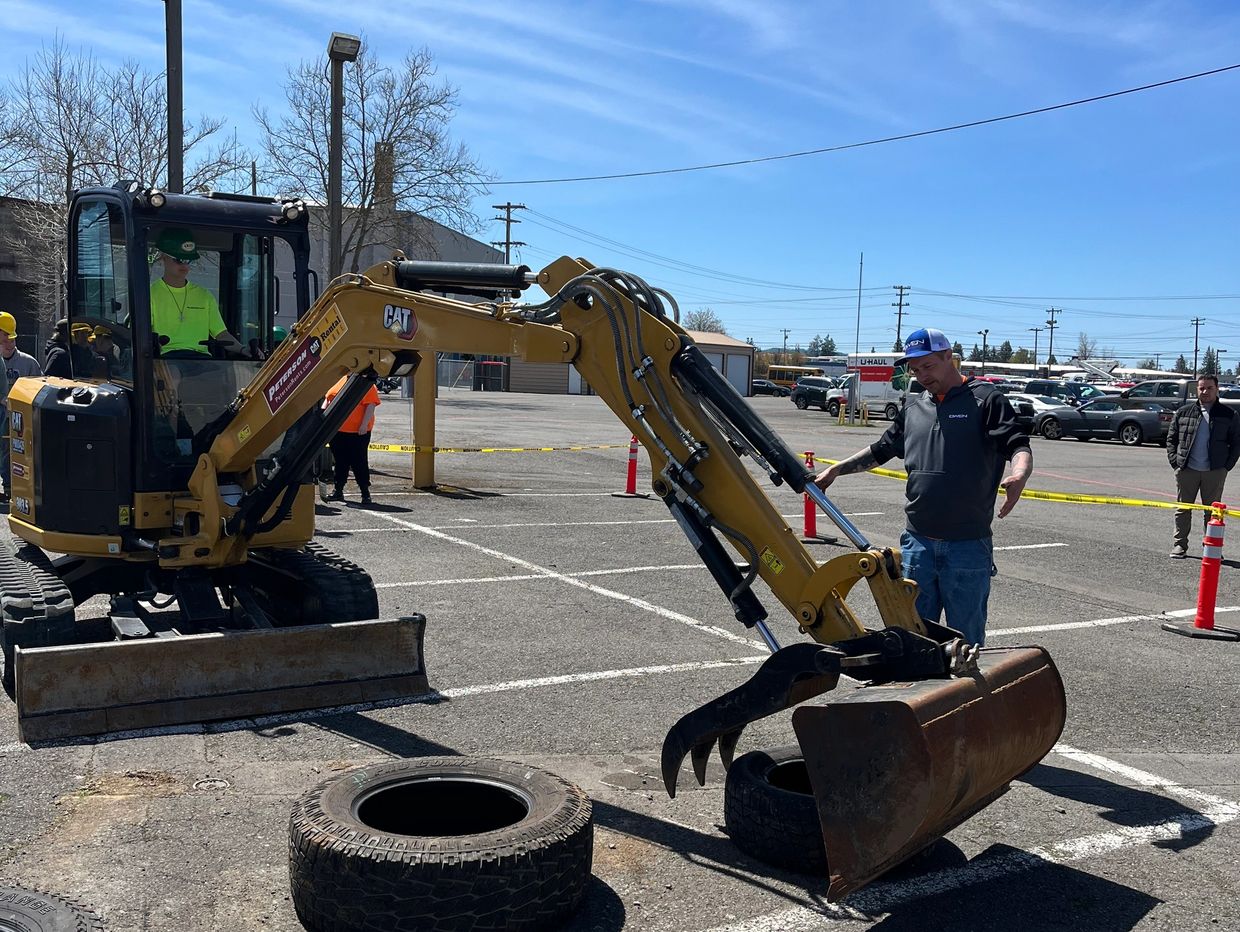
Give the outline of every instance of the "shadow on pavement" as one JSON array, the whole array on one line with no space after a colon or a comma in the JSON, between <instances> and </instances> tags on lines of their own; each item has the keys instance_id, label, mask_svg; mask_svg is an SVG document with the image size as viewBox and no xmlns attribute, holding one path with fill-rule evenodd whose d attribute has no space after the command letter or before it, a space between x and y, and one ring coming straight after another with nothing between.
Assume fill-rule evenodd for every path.
<instances>
[{"instance_id":1,"label":"shadow on pavement","mask_svg":"<svg viewBox=\"0 0 1240 932\"><path fill-rule=\"evenodd\" d=\"M871 927L871 932L921 932L928 929L942 929L956 932L1075 932L1084 928L1096 932L1130 932L1161 900L1135 889L1062 864L1044 862L1009 875L919 896L916 891L917 880L905 878L899 893L902 903L884 909L882 888L871 888L867 910L889 913ZM1002 860L1023 855L1021 850L996 844L969 863L978 869L989 860ZM928 887L935 882L932 874L923 879Z\"/></svg>"},{"instance_id":2,"label":"shadow on pavement","mask_svg":"<svg viewBox=\"0 0 1240 932\"><path fill-rule=\"evenodd\" d=\"M591 875L581 907L569 921L558 927L563 932L615 932L624 928L626 920L626 911L623 901L613 889L596 875Z\"/></svg>"},{"instance_id":3,"label":"shadow on pavement","mask_svg":"<svg viewBox=\"0 0 1240 932\"><path fill-rule=\"evenodd\" d=\"M1079 772L1041 763L1020 778L1023 782L1054 795L1074 800L1099 809L1101 817L1115 824L1127 827L1153 825L1180 820L1187 816L1200 815L1185 802L1146 790L1124 786L1093 774ZM1213 834L1214 826L1207 825L1176 838L1152 841L1155 847L1176 851L1182 851L1201 843Z\"/></svg>"}]
</instances>

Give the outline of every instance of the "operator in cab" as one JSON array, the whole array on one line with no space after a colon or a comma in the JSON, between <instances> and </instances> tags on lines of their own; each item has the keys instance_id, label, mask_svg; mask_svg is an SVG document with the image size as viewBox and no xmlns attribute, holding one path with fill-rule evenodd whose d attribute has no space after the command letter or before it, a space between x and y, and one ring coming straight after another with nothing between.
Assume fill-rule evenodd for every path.
<instances>
[{"instance_id":1,"label":"operator in cab","mask_svg":"<svg viewBox=\"0 0 1240 932\"><path fill-rule=\"evenodd\" d=\"M208 339L218 341L227 355L241 356L241 343L227 330L215 299L209 291L188 280L190 264L200 258L192 231L182 228L168 228L160 234L156 243L163 266L162 277L152 281L150 292L152 328L160 337L160 353L162 357L191 359L210 356Z\"/></svg>"}]
</instances>

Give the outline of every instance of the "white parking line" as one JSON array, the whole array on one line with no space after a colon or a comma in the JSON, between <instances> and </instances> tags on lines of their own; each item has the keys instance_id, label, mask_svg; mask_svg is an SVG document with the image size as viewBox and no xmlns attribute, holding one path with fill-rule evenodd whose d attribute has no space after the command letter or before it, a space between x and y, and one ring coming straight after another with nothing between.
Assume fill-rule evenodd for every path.
<instances>
[{"instance_id":1,"label":"white parking line","mask_svg":"<svg viewBox=\"0 0 1240 932\"><path fill-rule=\"evenodd\" d=\"M413 587L470 583L482 583L539 580L555 580L560 577L540 573L504 576L432 580L420 581L406 581L376 584L376 589ZM612 575L622 575L643 572L697 570L706 569L703 563L678 565L642 566L585 571L563 574L565 576L576 578Z\"/></svg>"},{"instance_id":2,"label":"white parking line","mask_svg":"<svg viewBox=\"0 0 1240 932\"><path fill-rule=\"evenodd\" d=\"M994 547L993 551L1005 551L1024 550L1054 548L1060 548L1070 546L1066 543L1057 542L1053 543L1044 543L1025 545L1011 545Z\"/></svg>"},{"instance_id":3,"label":"white parking line","mask_svg":"<svg viewBox=\"0 0 1240 932\"><path fill-rule=\"evenodd\" d=\"M1064 745L1057 745L1052 752L1087 767L1125 779L1142 787L1161 790L1200 805L1200 810L1187 810L1156 824L1134 826L1070 839L994 857L980 856L965 864L912 879L887 883L880 881L848 897L846 903L803 906L716 927L710 932L807 932L823 928L823 920L854 920L871 921L909 902L971 886L1041 866L1068 863L1140 845L1179 839L1240 818L1240 804L1186 787L1147 772Z\"/></svg>"},{"instance_id":4,"label":"white parking line","mask_svg":"<svg viewBox=\"0 0 1240 932\"><path fill-rule=\"evenodd\" d=\"M434 538L459 545L516 565L536 573L560 580L574 586L605 597L610 598L700 631L757 649L763 647L753 640L721 627L710 625L691 617L662 607L641 599L591 584L509 554L391 515L380 514L383 519Z\"/></svg>"},{"instance_id":5,"label":"white parking line","mask_svg":"<svg viewBox=\"0 0 1240 932\"><path fill-rule=\"evenodd\" d=\"M1137 622L1160 621L1176 618L1184 618L1196 616L1196 608L1164 612L1160 614L1138 614L1086 621L1056 623L1041 625L1007 628L988 629L986 633L988 638L995 636L1025 634L1108 626ZM1240 606L1225 606L1214 609L1216 614L1240 611Z\"/></svg>"}]
</instances>

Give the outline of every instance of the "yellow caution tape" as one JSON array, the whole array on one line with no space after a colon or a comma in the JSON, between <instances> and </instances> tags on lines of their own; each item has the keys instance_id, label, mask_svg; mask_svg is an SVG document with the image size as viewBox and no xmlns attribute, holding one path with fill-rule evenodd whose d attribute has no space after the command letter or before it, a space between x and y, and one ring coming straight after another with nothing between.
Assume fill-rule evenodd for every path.
<instances>
[{"instance_id":1,"label":"yellow caution tape","mask_svg":"<svg viewBox=\"0 0 1240 932\"><path fill-rule=\"evenodd\" d=\"M578 445L574 446L552 447L447 447L412 445L384 444L370 443L367 448L372 451L403 453L538 453L549 452L570 452L609 449L627 449L631 444Z\"/></svg>"},{"instance_id":2,"label":"yellow caution tape","mask_svg":"<svg viewBox=\"0 0 1240 932\"><path fill-rule=\"evenodd\" d=\"M1021 498L1067 503L1106 505L1168 509L1194 509L1211 512L1215 510L1212 505L1134 499L1122 497L1103 496L1024 489ZM905 481L908 477L906 472L881 468L874 468L867 471L879 476ZM1240 510L1226 508L1222 513L1229 516L1240 516ZM830 465L834 465L839 460L823 460ZM1000 488L997 494L1004 494Z\"/></svg>"}]
</instances>

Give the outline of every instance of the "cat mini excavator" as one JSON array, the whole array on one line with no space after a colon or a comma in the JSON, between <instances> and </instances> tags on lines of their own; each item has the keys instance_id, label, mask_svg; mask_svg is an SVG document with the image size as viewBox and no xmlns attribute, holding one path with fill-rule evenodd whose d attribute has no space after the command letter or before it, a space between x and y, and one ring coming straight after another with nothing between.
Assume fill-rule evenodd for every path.
<instances>
[{"instance_id":1,"label":"cat mini excavator","mask_svg":"<svg viewBox=\"0 0 1240 932\"><path fill-rule=\"evenodd\" d=\"M663 778L672 796L686 756L701 782L716 744L726 767L747 723L789 709L817 802L835 899L860 886L989 804L1050 750L1065 724L1065 695L1055 665L1041 647L978 650L914 611L916 585L902 577L899 551L873 545L814 485L801 462L715 369L678 324L673 299L634 276L565 257L534 274L525 267L390 260L332 282L277 346L271 342L275 257L283 252L300 302L308 298L306 223L299 203L178 196L121 186L78 192L70 206L70 319L112 331L118 350L91 377L21 379L9 397L14 490L9 525L18 546L0 564L6 682L15 690L22 737L30 741L411 696L426 691L421 616L379 620L374 586L363 570L313 543L312 460L376 378L405 375L435 351L463 351L571 363L649 452L654 487L717 583L738 623L757 632L772 653L748 680L675 722L663 743ZM218 358L229 348L209 335L201 352L173 354L151 320L152 246L169 230L190 230L199 260L191 277L217 297L223 322L249 358ZM819 565L806 551L747 467L746 456L776 485L811 495L856 548ZM429 293L512 293L537 283L549 296L543 304L473 304ZM760 578L793 617L798 642L782 645L753 584ZM845 600L864 581L876 603L882 626L866 629ZM106 594L108 618L75 622L74 605ZM347 385L325 410L319 401L343 374ZM861 685L835 690L842 675Z\"/></svg>"}]
</instances>

